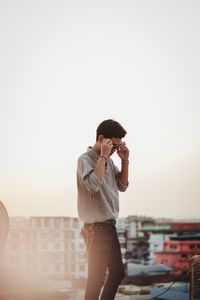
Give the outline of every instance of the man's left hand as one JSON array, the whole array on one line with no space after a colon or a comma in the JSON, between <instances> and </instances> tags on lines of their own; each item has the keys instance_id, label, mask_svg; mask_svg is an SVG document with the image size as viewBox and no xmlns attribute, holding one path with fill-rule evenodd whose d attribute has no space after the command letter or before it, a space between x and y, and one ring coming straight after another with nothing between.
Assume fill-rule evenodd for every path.
<instances>
[{"instance_id":1,"label":"man's left hand","mask_svg":"<svg viewBox=\"0 0 200 300\"><path fill-rule=\"evenodd\" d=\"M129 156L129 149L127 147L125 142L121 143L121 144L117 150L117 154L118 154L121 160L128 160Z\"/></svg>"}]
</instances>

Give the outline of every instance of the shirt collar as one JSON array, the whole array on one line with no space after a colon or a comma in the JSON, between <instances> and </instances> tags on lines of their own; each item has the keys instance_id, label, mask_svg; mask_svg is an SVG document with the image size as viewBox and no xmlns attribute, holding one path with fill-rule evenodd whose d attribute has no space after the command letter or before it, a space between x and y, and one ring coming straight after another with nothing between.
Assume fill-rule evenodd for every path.
<instances>
[{"instance_id":1,"label":"shirt collar","mask_svg":"<svg viewBox=\"0 0 200 300\"><path fill-rule=\"evenodd\" d=\"M99 158L99 154L94 151L90 145L87 149L87 152L89 155L97 160Z\"/></svg>"}]
</instances>

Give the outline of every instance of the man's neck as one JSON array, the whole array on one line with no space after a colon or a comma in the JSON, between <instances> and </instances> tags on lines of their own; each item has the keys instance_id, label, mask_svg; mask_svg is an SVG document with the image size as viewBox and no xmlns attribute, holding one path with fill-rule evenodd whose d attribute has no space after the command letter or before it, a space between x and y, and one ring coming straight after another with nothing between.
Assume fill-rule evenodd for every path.
<instances>
[{"instance_id":1,"label":"man's neck","mask_svg":"<svg viewBox=\"0 0 200 300\"><path fill-rule=\"evenodd\" d=\"M91 148L99 155L100 155L100 150L97 144L93 144L95 145Z\"/></svg>"}]
</instances>

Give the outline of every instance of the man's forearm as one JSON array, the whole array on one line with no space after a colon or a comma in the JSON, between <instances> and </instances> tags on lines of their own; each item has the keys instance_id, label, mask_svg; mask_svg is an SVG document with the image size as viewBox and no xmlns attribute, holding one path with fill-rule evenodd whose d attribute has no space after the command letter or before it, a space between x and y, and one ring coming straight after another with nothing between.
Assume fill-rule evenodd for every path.
<instances>
[{"instance_id":1,"label":"man's forearm","mask_svg":"<svg viewBox=\"0 0 200 300\"><path fill-rule=\"evenodd\" d=\"M100 156L97 162L97 164L94 172L95 172L96 175L100 181L102 181L104 176L106 161L107 163L107 158L104 156Z\"/></svg>"},{"instance_id":2,"label":"man's forearm","mask_svg":"<svg viewBox=\"0 0 200 300\"><path fill-rule=\"evenodd\" d=\"M129 169L129 160L122 160L121 163L121 168L120 177L119 175L120 180L123 185L128 185L128 181Z\"/></svg>"}]
</instances>

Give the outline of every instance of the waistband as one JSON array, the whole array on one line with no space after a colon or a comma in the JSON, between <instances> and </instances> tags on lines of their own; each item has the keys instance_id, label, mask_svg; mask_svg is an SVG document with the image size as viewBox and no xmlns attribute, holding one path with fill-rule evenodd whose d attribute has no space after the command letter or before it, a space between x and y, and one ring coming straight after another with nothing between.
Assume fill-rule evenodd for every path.
<instances>
[{"instance_id":1,"label":"waistband","mask_svg":"<svg viewBox=\"0 0 200 300\"><path fill-rule=\"evenodd\" d=\"M85 227L90 226L97 224L100 224L98 225L102 224L115 225L116 225L116 220L114 219L110 219L106 220L102 222L87 223L84 223L84 226L87 226Z\"/></svg>"}]
</instances>

